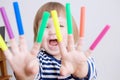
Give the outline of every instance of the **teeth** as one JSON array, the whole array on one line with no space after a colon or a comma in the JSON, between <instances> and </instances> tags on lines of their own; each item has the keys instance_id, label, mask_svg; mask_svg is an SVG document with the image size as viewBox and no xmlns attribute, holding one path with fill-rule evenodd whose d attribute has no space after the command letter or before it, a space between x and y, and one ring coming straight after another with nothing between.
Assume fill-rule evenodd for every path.
<instances>
[{"instance_id":1,"label":"teeth","mask_svg":"<svg viewBox=\"0 0 120 80\"><path fill-rule=\"evenodd\" d=\"M50 41L49 39L49 44L53 46L56 46L58 44L57 39L51 39Z\"/></svg>"},{"instance_id":2,"label":"teeth","mask_svg":"<svg viewBox=\"0 0 120 80\"><path fill-rule=\"evenodd\" d=\"M55 38L53 39L49 39L49 41L57 41L57 39Z\"/></svg>"},{"instance_id":3,"label":"teeth","mask_svg":"<svg viewBox=\"0 0 120 80\"><path fill-rule=\"evenodd\" d=\"M57 41L57 39L56 39L52 39L50 40Z\"/></svg>"}]
</instances>

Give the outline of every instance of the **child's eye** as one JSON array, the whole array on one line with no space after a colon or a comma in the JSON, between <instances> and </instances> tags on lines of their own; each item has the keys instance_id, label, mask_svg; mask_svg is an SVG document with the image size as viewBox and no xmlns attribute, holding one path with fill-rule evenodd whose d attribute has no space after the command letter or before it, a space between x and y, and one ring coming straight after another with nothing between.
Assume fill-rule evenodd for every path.
<instances>
[{"instance_id":1,"label":"child's eye","mask_svg":"<svg viewBox=\"0 0 120 80\"><path fill-rule=\"evenodd\" d=\"M64 27L64 26L60 24L60 27Z\"/></svg>"},{"instance_id":2,"label":"child's eye","mask_svg":"<svg viewBox=\"0 0 120 80\"><path fill-rule=\"evenodd\" d=\"M46 26L46 28L49 28L49 26Z\"/></svg>"}]
</instances>

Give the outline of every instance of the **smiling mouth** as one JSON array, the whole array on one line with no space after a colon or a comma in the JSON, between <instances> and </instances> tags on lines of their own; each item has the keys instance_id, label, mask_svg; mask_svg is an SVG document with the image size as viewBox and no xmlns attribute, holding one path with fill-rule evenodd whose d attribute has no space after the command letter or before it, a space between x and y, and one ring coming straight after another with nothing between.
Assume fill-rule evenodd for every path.
<instances>
[{"instance_id":1,"label":"smiling mouth","mask_svg":"<svg viewBox=\"0 0 120 80\"><path fill-rule=\"evenodd\" d=\"M58 44L58 43L57 39L50 39L49 42L50 45L53 46L57 46Z\"/></svg>"}]
</instances>

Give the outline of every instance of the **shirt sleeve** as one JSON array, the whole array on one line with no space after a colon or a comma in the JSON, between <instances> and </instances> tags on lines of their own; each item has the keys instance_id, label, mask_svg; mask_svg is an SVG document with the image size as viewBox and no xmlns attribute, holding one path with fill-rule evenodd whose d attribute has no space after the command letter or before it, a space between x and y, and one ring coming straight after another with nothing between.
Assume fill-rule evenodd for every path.
<instances>
[{"instance_id":1,"label":"shirt sleeve","mask_svg":"<svg viewBox=\"0 0 120 80\"><path fill-rule=\"evenodd\" d=\"M87 61L88 63L88 69L89 67L87 76L88 80L96 80L97 75L97 71L96 71L94 59L91 57L89 57Z\"/></svg>"}]
</instances>

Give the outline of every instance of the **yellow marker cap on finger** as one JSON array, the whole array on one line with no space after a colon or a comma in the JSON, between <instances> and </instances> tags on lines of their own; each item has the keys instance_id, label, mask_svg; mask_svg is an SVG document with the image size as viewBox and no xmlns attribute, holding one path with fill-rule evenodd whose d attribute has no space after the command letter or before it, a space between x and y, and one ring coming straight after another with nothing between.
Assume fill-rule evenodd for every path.
<instances>
[{"instance_id":1,"label":"yellow marker cap on finger","mask_svg":"<svg viewBox=\"0 0 120 80\"><path fill-rule=\"evenodd\" d=\"M57 38L60 43L62 41L62 37L60 29L60 25L58 19L57 13L56 10L52 10L51 13L52 18L53 20L56 33Z\"/></svg>"},{"instance_id":2,"label":"yellow marker cap on finger","mask_svg":"<svg viewBox=\"0 0 120 80\"><path fill-rule=\"evenodd\" d=\"M8 49L8 48L1 35L0 36L0 48L4 51Z\"/></svg>"}]
</instances>

